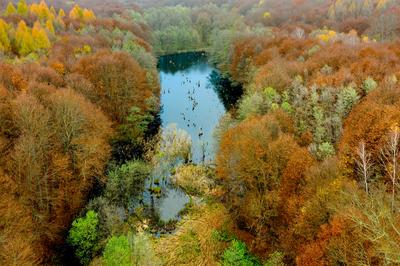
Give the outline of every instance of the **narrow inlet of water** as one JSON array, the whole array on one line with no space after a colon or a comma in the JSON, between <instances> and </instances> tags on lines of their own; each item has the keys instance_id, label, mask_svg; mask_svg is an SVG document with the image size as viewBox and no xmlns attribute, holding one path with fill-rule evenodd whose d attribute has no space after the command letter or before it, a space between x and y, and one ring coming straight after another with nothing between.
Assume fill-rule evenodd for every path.
<instances>
[{"instance_id":1,"label":"narrow inlet of water","mask_svg":"<svg viewBox=\"0 0 400 266\"><path fill-rule=\"evenodd\" d=\"M173 124L179 129L185 130L190 136L192 141L192 159L194 163L199 163L212 164L214 161L216 145L213 136L214 128L217 126L220 119L237 100L240 96L242 92L238 87L231 87L229 82L222 78L214 67L208 63L206 54L198 52L164 56L159 59L159 71L161 87L161 104L162 108L161 119L163 128ZM160 219L165 222L179 218L179 213L189 201L189 197L181 190L175 187L167 179L159 182L160 192L157 197L148 192L147 198L151 200L151 204Z\"/></svg>"}]
</instances>

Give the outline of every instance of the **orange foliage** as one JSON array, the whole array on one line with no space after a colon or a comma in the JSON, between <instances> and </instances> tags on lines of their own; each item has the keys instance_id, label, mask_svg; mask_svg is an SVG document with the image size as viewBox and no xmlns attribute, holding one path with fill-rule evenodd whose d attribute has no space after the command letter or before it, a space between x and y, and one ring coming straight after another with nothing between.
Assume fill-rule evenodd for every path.
<instances>
[{"instance_id":1,"label":"orange foliage","mask_svg":"<svg viewBox=\"0 0 400 266\"><path fill-rule=\"evenodd\" d=\"M316 241L312 242L304 247L304 249L296 259L296 265L308 265L312 266L327 265L331 265L327 260L325 256L330 240L341 235L347 226L344 220L336 217L328 224L322 225Z\"/></svg>"},{"instance_id":2,"label":"orange foliage","mask_svg":"<svg viewBox=\"0 0 400 266\"><path fill-rule=\"evenodd\" d=\"M360 87L367 77L371 77L380 84L386 77L393 74L400 75L400 52L397 43L381 44L365 43L354 46L347 45L341 42L328 43L322 46L317 46L318 42L312 39L297 39L278 35L273 38L263 37L252 38L248 37L237 40L233 45L230 74L234 80L246 84L254 84L256 88L263 88L270 85L279 91L286 90L290 85L294 77L298 75L302 76L307 85L331 86L338 87L350 84ZM320 70L327 66L331 69L331 73L324 73Z\"/></svg>"},{"instance_id":3,"label":"orange foliage","mask_svg":"<svg viewBox=\"0 0 400 266\"><path fill-rule=\"evenodd\" d=\"M97 104L102 108L104 112L110 116L113 121L121 122L125 121L130 109L134 106L145 109L146 105L145 100L152 96L156 89L151 87L147 82L146 73L135 60L125 53L113 53L106 51L102 51L90 56L84 57L75 65L74 72L81 74L95 86L91 88L95 91L79 91L93 102Z\"/></svg>"},{"instance_id":4,"label":"orange foliage","mask_svg":"<svg viewBox=\"0 0 400 266\"><path fill-rule=\"evenodd\" d=\"M49 258L51 248L63 242L62 233L82 207L93 184L102 180L105 165L110 155L109 140L112 134L111 123L99 109L71 89L56 89L55 85L62 86L63 80L54 69L28 64L19 68L8 66L1 67L0 70L11 74L1 76L0 97L0 148L3 154L0 158L1 182L0 193L3 199L0 205L0 236L8 241L0 243L0 265L35 265ZM26 88L20 93L21 79ZM20 78L23 74L26 79Z\"/></svg>"},{"instance_id":5,"label":"orange foliage","mask_svg":"<svg viewBox=\"0 0 400 266\"><path fill-rule=\"evenodd\" d=\"M301 174L314 162L309 152L299 147L292 136L293 128L290 118L284 113L278 111L263 117L256 117L246 120L237 126L229 130L223 135L217 158L217 176L224 184L228 206L231 210L234 218L242 225L240 229L246 229L256 237L253 248L257 250L264 249L268 250L273 247L277 240L273 236L285 227L291 218L285 215L294 215L294 208L302 201L299 193L305 177Z\"/></svg>"},{"instance_id":6,"label":"orange foliage","mask_svg":"<svg viewBox=\"0 0 400 266\"><path fill-rule=\"evenodd\" d=\"M366 97L364 101L354 108L345 122L343 134L339 147L339 153L343 167L347 170L347 174L354 178L356 177L355 164L355 160L357 157L357 153L356 149L361 141L365 141L368 152L370 152L377 167L379 164L379 158L380 150L387 141L387 135L391 127L400 123L400 89L397 87L392 88L388 87L375 90Z\"/></svg>"}]
</instances>

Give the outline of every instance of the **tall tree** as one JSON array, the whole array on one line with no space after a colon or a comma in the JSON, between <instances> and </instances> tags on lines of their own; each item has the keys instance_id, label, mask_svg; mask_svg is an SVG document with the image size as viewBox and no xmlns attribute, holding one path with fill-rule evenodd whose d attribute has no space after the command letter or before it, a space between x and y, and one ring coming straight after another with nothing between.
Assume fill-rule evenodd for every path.
<instances>
[{"instance_id":1,"label":"tall tree","mask_svg":"<svg viewBox=\"0 0 400 266\"><path fill-rule=\"evenodd\" d=\"M26 0L19 0L18 4L17 5L17 13L24 16L28 14L29 8L25 1Z\"/></svg>"},{"instance_id":2,"label":"tall tree","mask_svg":"<svg viewBox=\"0 0 400 266\"><path fill-rule=\"evenodd\" d=\"M17 11L13 3L11 2L9 2L5 11L5 15L7 16L12 15L17 13Z\"/></svg>"},{"instance_id":3,"label":"tall tree","mask_svg":"<svg viewBox=\"0 0 400 266\"><path fill-rule=\"evenodd\" d=\"M8 32L11 26L7 24L4 20L0 19L0 50L1 52L5 52L9 51L11 47L11 43Z\"/></svg>"},{"instance_id":4,"label":"tall tree","mask_svg":"<svg viewBox=\"0 0 400 266\"><path fill-rule=\"evenodd\" d=\"M40 23L41 22L36 21L32 30L32 36L34 43L35 50L45 50L51 47L49 46L51 45L46 32L42 27Z\"/></svg>"}]
</instances>

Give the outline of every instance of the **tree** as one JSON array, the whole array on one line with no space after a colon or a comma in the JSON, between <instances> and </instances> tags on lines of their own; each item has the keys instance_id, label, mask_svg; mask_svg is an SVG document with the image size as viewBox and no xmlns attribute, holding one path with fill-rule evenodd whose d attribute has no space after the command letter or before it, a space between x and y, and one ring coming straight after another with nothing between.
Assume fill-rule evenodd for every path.
<instances>
[{"instance_id":1,"label":"tree","mask_svg":"<svg viewBox=\"0 0 400 266\"><path fill-rule=\"evenodd\" d=\"M72 19L81 19L83 16L83 11L81 7L77 4L75 4L73 8L71 10L69 14L69 17Z\"/></svg>"},{"instance_id":2,"label":"tree","mask_svg":"<svg viewBox=\"0 0 400 266\"><path fill-rule=\"evenodd\" d=\"M29 54L34 51L35 51L35 43L30 30L27 26L25 22L26 21L21 20L18 25L15 35L15 40L18 51L20 55L25 56Z\"/></svg>"},{"instance_id":3,"label":"tree","mask_svg":"<svg viewBox=\"0 0 400 266\"><path fill-rule=\"evenodd\" d=\"M120 123L126 122L129 112L134 105L142 110L147 110L146 101L154 94L158 93L158 87L152 88L148 83L145 70L141 68L139 64L131 57L124 53L114 53L103 51L90 56L82 57L76 64L74 68L74 73L79 73L92 82L93 86L91 91L80 91L93 102L98 104L111 119Z\"/></svg>"},{"instance_id":4,"label":"tree","mask_svg":"<svg viewBox=\"0 0 400 266\"><path fill-rule=\"evenodd\" d=\"M48 19L46 22L46 29L49 33L54 34L55 34L55 31L54 26L52 20Z\"/></svg>"},{"instance_id":5,"label":"tree","mask_svg":"<svg viewBox=\"0 0 400 266\"><path fill-rule=\"evenodd\" d=\"M91 21L95 19L96 19L96 17L93 11L88 9L84 9L82 15L83 20L87 22Z\"/></svg>"},{"instance_id":6,"label":"tree","mask_svg":"<svg viewBox=\"0 0 400 266\"><path fill-rule=\"evenodd\" d=\"M63 19L66 15L64 10L61 8L60 10L59 8L58 16L56 16L60 19Z\"/></svg>"},{"instance_id":7,"label":"tree","mask_svg":"<svg viewBox=\"0 0 400 266\"><path fill-rule=\"evenodd\" d=\"M36 14L41 21L45 21L46 19L51 18L51 14L52 15L48 6L45 1L46 0L41 0L38 7L38 11L37 14Z\"/></svg>"},{"instance_id":8,"label":"tree","mask_svg":"<svg viewBox=\"0 0 400 266\"><path fill-rule=\"evenodd\" d=\"M15 7L12 2L9 2L6 9L5 14L7 16L12 15L17 13L17 11Z\"/></svg>"},{"instance_id":9,"label":"tree","mask_svg":"<svg viewBox=\"0 0 400 266\"><path fill-rule=\"evenodd\" d=\"M336 111L340 118L348 117L347 116L350 112L352 109L353 105L354 105L358 102L359 98L357 92L354 88L350 87L346 87L339 91L337 102L336 105Z\"/></svg>"},{"instance_id":10,"label":"tree","mask_svg":"<svg viewBox=\"0 0 400 266\"><path fill-rule=\"evenodd\" d=\"M11 42L9 37L9 33L8 33L11 26L7 24L4 20L0 19L0 51L2 52L6 52L10 51L11 47Z\"/></svg>"},{"instance_id":11,"label":"tree","mask_svg":"<svg viewBox=\"0 0 400 266\"><path fill-rule=\"evenodd\" d=\"M105 196L109 201L118 206L123 206L127 210L132 206L132 202L141 198L141 196L144 190L145 181L149 176L151 172L149 167L146 163L138 161L133 161L121 166L117 166L108 173L108 179L105 190Z\"/></svg>"},{"instance_id":12,"label":"tree","mask_svg":"<svg viewBox=\"0 0 400 266\"><path fill-rule=\"evenodd\" d=\"M29 9L27 4L26 4L25 0L19 0L17 6L17 13L21 15L26 16L28 13Z\"/></svg>"},{"instance_id":13,"label":"tree","mask_svg":"<svg viewBox=\"0 0 400 266\"><path fill-rule=\"evenodd\" d=\"M400 169L399 168L399 164L398 159L399 161L400 138L400 131L398 127L394 127L390 132L389 137L385 146L381 150L382 162L387 175L389 176L391 183L392 207L392 211L394 211L395 205L395 196L397 185L398 177Z\"/></svg>"},{"instance_id":14,"label":"tree","mask_svg":"<svg viewBox=\"0 0 400 266\"><path fill-rule=\"evenodd\" d=\"M400 215L398 209L399 199L397 196L395 203L396 209L393 211L393 200L390 194L386 192L392 188L380 184L379 186L370 188L368 197L363 193L354 189L346 189L343 194L346 204L338 205L337 210L338 216L345 220L348 225L344 231L350 231L347 235L343 233L336 237L336 240L330 241L327 254L338 262L342 262L348 265L356 265L367 264L374 260L378 264L387 265L400 263L400 259L398 251L400 247L400 225L399 221Z\"/></svg>"},{"instance_id":15,"label":"tree","mask_svg":"<svg viewBox=\"0 0 400 266\"><path fill-rule=\"evenodd\" d=\"M96 247L97 239L97 235L98 217L96 212L92 211L88 211L85 217L79 218L74 221L71 228L69 232L68 241L71 246L75 249L76 256L80 259L81 263L85 265L89 263L94 253Z\"/></svg>"},{"instance_id":16,"label":"tree","mask_svg":"<svg viewBox=\"0 0 400 266\"><path fill-rule=\"evenodd\" d=\"M274 237L279 229L279 225L284 226L284 220L280 215L288 211L283 206L290 206L280 197L281 193L292 200L296 199L296 192L301 189L300 185L304 180L302 172L309 167L312 160L308 152L298 146L291 134L294 130L291 120L285 112L278 110L263 117L253 117L228 130L222 137L216 160L217 167L216 172L219 181L222 182L226 198L226 202L231 211L233 219L252 232L260 244L277 241ZM297 161L294 157L295 155L300 158ZM284 192L279 191L282 186Z\"/></svg>"},{"instance_id":17,"label":"tree","mask_svg":"<svg viewBox=\"0 0 400 266\"><path fill-rule=\"evenodd\" d=\"M370 178L372 174L371 171L373 166L371 160L371 154L366 151L365 142L361 141L358 148L357 152L358 156L358 160L356 161L357 165L357 170L359 174L363 179L366 193L368 194L369 192L368 187L368 183Z\"/></svg>"},{"instance_id":18,"label":"tree","mask_svg":"<svg viewBox=\"0 0 400 266\"><path fill-rule=\"evenodd\" d=\"M32 30L32 36L34 44L35 50L36 51L41 50L45 50L49 49L51 45L45 30L42 28L41 24L37 21L36 21Z\"/></svg>"},{"instance_id":19,"label":"tree","mask_svg":"<svg viewBox=\"0 0 400 266\"><path fill-rule=\"evenodd\" d=\"M363 84L363 88L366 94L370 93L372 91L378 87L378 84L377 83L373 78L369 77L366 79L365 80Z\"/></svg>"}]
</instances>

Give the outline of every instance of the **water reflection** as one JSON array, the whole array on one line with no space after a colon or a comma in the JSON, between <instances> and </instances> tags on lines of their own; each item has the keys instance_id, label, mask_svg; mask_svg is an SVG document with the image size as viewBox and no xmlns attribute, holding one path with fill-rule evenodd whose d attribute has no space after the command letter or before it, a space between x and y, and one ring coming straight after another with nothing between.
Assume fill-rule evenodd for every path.
<instances>
[{"instance_id":1,"label":"water reflection","mask_svg":"<svg viewBox=\"0 0 400 266\"><path fill-rule=\"evenodd\" d=\"M184 71L185 72L190 71L193 67L198 68L203 68L203 69L208 67L207 62L207 58L206 53L202 52L190 52L186 53L164 56L160 57L158 63L158 68L160 72L169 74L173 74Z\"/></svg>"},{"instance_id":2,"label":"water reflection","mask_svg":"<svg viewBox=\"0 0 400 266\"><path fill-rule=\"evenodd\" d=\"M243 93L243 89L241 85L237 85L233 84L232 83L229 79L222 76L219 72L214 70L209 77L209 80L222 103L227 111L233 108L241 97Z\"/></svg>"}]
</instances>

